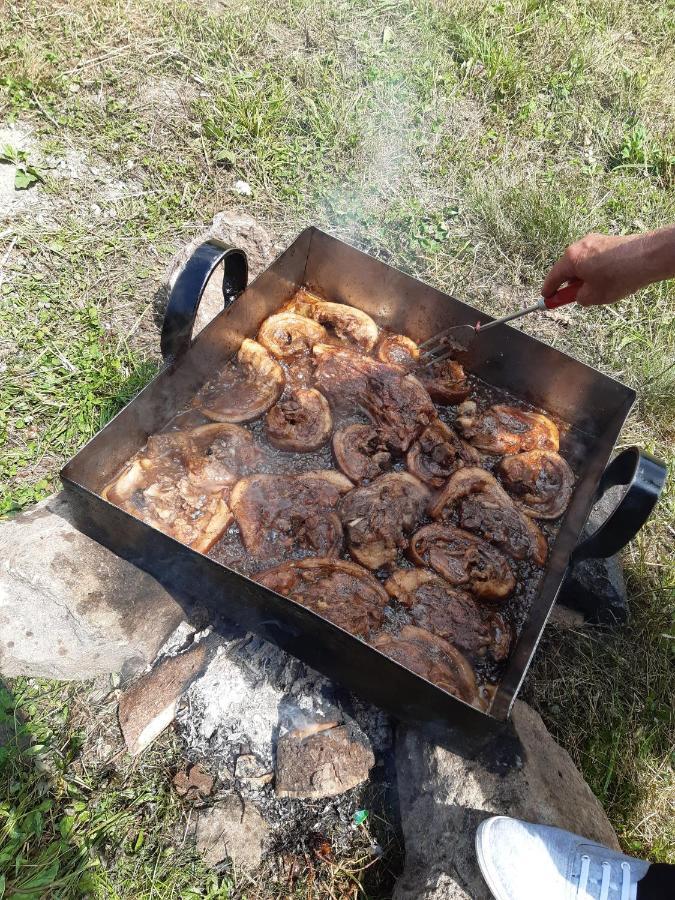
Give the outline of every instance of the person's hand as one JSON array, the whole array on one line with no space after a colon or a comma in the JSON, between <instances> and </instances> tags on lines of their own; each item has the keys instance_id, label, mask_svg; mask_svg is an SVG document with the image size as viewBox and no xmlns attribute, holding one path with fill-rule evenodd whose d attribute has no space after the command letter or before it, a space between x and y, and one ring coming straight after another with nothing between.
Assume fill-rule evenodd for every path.
<instances>
[{"instance_id":1,"label":"person's hand","mask_svg":"<svg viewBox=\"0 0 675 900\"><path fill-rule=\"evenodd\" d=\"M642 235L612 236L591 233L568 247L564 254L551 269L542 286L542 296L548 297L555 293L561 285L572 279L579 279L584 282L577 297L577 302L583 306L613 303L656 281L672 276L672 271L675 264L675 229L670 228Z\"/></svg>"}]
</instances>

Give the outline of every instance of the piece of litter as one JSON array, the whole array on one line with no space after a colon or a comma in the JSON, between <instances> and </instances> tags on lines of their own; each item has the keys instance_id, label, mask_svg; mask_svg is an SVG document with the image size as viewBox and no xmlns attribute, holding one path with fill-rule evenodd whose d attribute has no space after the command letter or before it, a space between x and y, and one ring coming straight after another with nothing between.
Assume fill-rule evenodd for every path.
<instances>
[{"instance_id":1,"label":"piece of litter","mask_svg":"<svg viewBox=\"0 0 675 900\"><path fill-rule=\"evenodd\" d=\"M241 180L237 180L234 184L234 191L240 195L249 196L252 194L252 190L248 182Z\"/></svg>"},{"instance_id":2,"label":"piece of litter","mask_svg":"<svg viewBox=\"0 0 675 900\"><path fill-rule=\"evenodd\" d=\"M368 810L363 809L361 810L357 810L353 815L353 820L356 825L360 825L364 824L368 817Z\"/></svg>"}]
</instances>

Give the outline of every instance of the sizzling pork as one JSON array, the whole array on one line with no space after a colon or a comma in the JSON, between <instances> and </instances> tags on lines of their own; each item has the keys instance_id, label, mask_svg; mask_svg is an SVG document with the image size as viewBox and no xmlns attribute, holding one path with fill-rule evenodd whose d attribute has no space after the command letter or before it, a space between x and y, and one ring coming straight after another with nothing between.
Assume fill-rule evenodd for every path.
<instances>
[{"instance_id":1,"label":"sizzling pork","mask_svg":"<svg viewBox=\"0 0 675 900\"><path fill-rule=\"evenodd\" d=\"M173 538L253 576L257 581L370 643L407 668L479 708L486 708L515 637L514 612L526 597L524 579L537 577L531 565L543 567L547 555L546 524L565 512L575 479L559 451L558 427L542 413L499 404L488 406L479 391L466 401L476 382L452 358L427 369L419 367L419 346L407 335L386 333L363 311L301 291L260 325L256 340L244 339L237 355L199 391L191 406L148 442L102 492L107 500Z\"/></svg>"}]
</instances>

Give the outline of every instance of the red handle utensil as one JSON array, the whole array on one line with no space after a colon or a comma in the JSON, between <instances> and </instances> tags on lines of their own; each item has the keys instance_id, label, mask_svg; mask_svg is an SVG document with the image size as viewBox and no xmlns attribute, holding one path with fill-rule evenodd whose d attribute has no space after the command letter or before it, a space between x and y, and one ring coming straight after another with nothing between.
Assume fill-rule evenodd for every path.
<instances>
[{"instance_id":1,"label":"red handle utensil","mask_svg":"<svg viewBox=\"0 0 675 900\"><path fill-rule=\"evenodd\" d=\"M569 282L569 284L559 289L551 296L547 298L543 298L543 304L546 309L554 309L575 301L580 289L584 283L580 280L576 279Z\"/></svg>"}]
</instances>

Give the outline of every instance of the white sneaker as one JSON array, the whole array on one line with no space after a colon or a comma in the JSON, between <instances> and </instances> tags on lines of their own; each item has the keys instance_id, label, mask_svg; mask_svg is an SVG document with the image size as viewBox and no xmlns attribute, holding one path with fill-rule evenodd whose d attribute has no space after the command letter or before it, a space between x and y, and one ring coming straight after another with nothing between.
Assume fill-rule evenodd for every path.
<instances>
[{"instance_id":1,"label":"white sneaker","mask_svg":"<svg viewBox=\"0 0 675 900\"><path fill-rule=\"evenodd\" d=\"M481 822L476 835L476 851L482 875L496 900L636 900L637 882L645 876L650 864L615 851L577 835L557 828L531 824L504 816L496 816Z\"/></svg>"}]
</instances>

